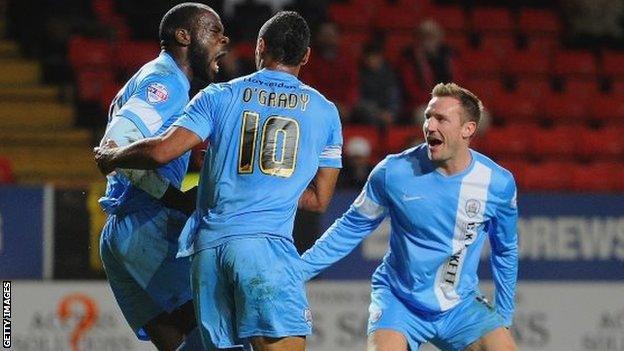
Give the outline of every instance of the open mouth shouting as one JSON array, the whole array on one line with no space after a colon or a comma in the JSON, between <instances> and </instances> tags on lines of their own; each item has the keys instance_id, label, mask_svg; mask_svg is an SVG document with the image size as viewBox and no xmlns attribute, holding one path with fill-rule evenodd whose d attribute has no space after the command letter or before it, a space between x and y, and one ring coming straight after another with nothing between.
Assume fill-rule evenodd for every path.
<instances>
[{"instance_id":1,"label":"open mouth shouting","mask_svg":"<svg viewBox=\"0 0 624 351\"><path fill-rule=\"evenodd\" d=\"M442 138L434 135L428 135L426 139L427 143L428 146L431 151L435 151L442 147L444 143Z\"/></svg>"},{"instance_id":2,"label":"open mouth shouting","mask_svg":"<svg viewBox=\"0 0 624 351\"><path fill-rule=\"evenodd\" d=\"M219 62L221 58L227 54L227 51L220 51L214 58L211 62L210 66L213 71L213 72L218 73L219 71Z\"/></svg>"}]
</instances>

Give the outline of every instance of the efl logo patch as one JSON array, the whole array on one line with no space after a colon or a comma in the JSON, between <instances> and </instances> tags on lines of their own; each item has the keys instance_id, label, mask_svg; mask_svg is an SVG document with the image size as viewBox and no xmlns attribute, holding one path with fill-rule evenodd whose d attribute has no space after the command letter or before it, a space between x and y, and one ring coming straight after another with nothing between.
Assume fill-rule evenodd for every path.
<instances>
[{"instance_id":1,"label":"efl logo patch","mask_svg":"<svg viewBox=\"0 0 624 351\"><path fill-rule=\"evenodd\" d=\"M148 86L147 91L147 96L148 102L153 104L158 103L165 102L168 98L168 92L165 86L159 83L153 83Z\"/></svg>"}]
</instances>

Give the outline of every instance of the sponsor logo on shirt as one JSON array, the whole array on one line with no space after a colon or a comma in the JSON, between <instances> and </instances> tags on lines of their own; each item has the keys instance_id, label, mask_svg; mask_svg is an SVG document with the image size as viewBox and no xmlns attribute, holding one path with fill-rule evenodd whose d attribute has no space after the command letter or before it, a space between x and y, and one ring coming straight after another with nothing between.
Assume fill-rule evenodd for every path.
<instances>
[{"instance_id":1,"label":"sponsor logo on shirt","mask_svg":"<svg viewBox=\"0 0 624 351\"><path fill-rule=\"evenodd\" d=\"M147 91L147 96L148 102L154 104L163 102L168 99L168 92L165 86L159 83L153 83L148 86Z\"/></svg>"}]
</instances>

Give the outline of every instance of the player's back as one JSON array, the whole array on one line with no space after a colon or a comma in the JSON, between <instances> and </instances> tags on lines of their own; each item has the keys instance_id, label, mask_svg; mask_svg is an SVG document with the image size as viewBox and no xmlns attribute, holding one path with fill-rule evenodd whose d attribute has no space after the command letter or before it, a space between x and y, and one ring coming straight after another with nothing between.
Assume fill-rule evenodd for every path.
<instances>
[{"instance_id":1,"label":"player's back","mask_svg":"<svg viewBox=\"0 0 624 351\"><path fill-rule=\"evenodd\" d=\"M110 106L108 119L109 127L115 116L129 119L138 130L138 138L150 137L161 133L165 130L182 114L184 106L188 103L188 92L190 85L186 77L169 54L162 52L157 58L147 63L136 73L129 80L114 98ZM133 212L138 209L150 207L161 207L160 203L143 191L131 185L129 180L125 176L117 174L107 176L108 183L106 195L99 201L107 213ZM160 175L168 179L172 184L178 188L187 170L189 153L156 170ZM128 143L136 140L124 140Z\"/></svg>"},{"instance_id":2,"label":"player's back","mask_svg":"<svg viewBox=\"0 0 624 351\"><path fill-rule=\"evenodd\" d=\"M253 74L225 83L211 85L196 96L187 109L186 114L181 120L198 122L198 116L203 115L212 127L198 134L202 137L208 137L210 144L200 183L199 208L194 229L200 232L195 248L199 249L216 245L233 236L262 234L292 238L293 221L299 198L320 167L340 168L342 138L339 117L335 106L315 90L301 83L293 74L264 69ZM196 128L181 121L181 126L191 129Z\"/></svg>"}]
</instances>

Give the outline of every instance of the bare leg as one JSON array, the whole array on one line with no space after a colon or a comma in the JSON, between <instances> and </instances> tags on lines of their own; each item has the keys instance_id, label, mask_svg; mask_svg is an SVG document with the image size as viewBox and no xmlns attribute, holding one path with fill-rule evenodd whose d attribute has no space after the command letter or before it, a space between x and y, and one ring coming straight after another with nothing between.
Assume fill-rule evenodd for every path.
<instances>
[{"instance_id":1,"label":"bare leg","mask_svg":"<svg viewBox=\"0 0 624 351\"><path fill-rule=\"evenodd\" d=\"M295 336L291 337L278 338L258 337L252 337L251 342L254 351L305 351L306 339L302 336Z\"/></svg>"},{"instance_id":2,"label":"bare leg","mask_svg":"<svg viewBox=\"0 0 624 351\"><path fill-rule=\"evenodd\" d=\"M399 332L393 330L385 329L378 329L371 334L368 338L367 347L367 351L408 351L408 345L407 340L405 336Z\"/></svg>"},{"instance_id":3,"label":"bare leg","mask_svg":"<svg viewBox=\"0 0 624 351\"><path fill-rule=\"evenodd\" d=\"M466 351L517 351L517 347L508 329L500 327L482 337L467 348Z\"/></svg>"}]
</instances>

